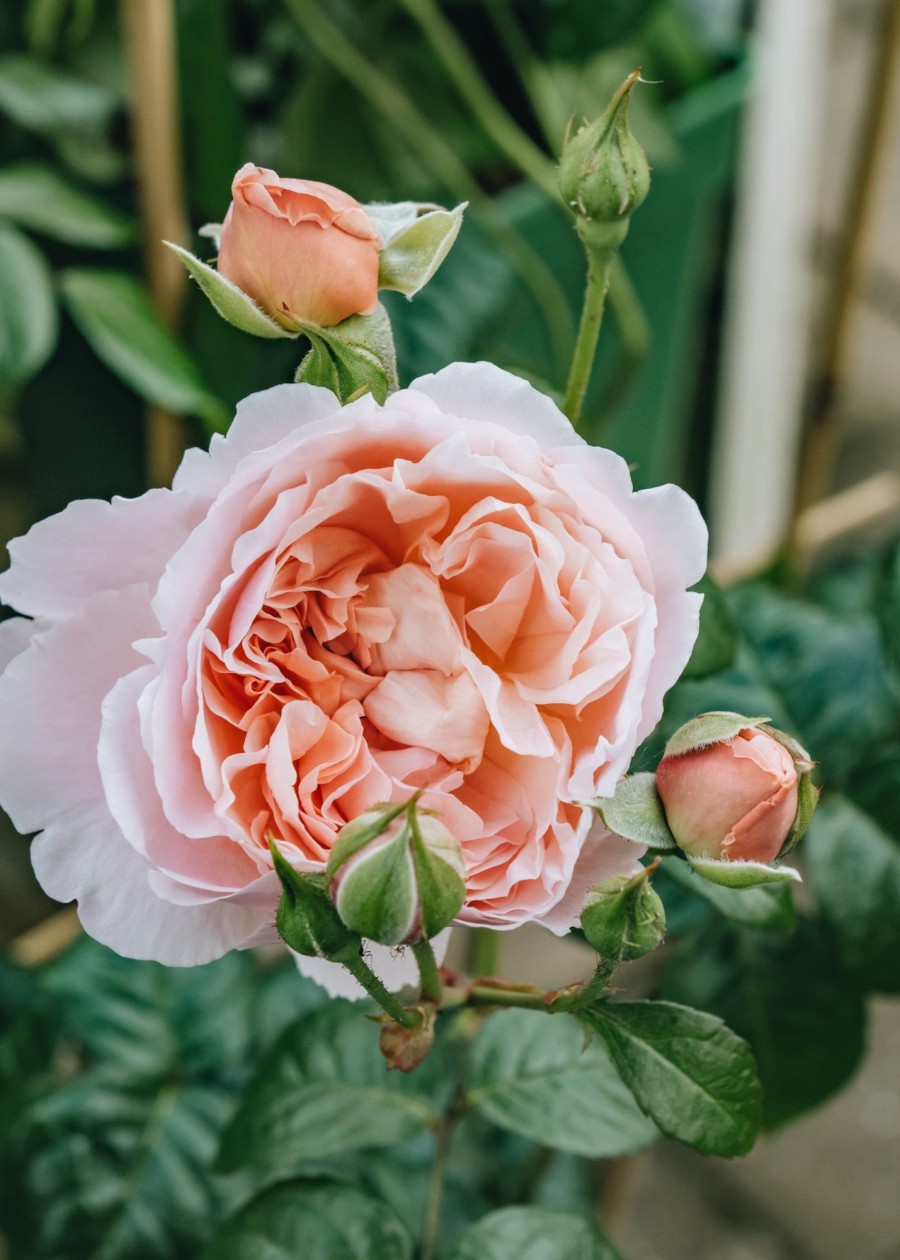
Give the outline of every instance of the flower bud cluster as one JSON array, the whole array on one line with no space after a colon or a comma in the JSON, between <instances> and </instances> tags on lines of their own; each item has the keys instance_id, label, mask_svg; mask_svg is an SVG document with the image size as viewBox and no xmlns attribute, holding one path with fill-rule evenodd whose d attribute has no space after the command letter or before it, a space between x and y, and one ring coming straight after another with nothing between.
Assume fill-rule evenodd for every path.
<instances>
[{"instance_id":1,"label":"flower bud cluster","mask_svg":"<svg viewBox=\"0 0 900 1260\"><path fill-rule=\"evenodd\" d=\"M392 946L434 937L458 915L465 897L465 867L461 847L444 825L432 814L417 809L415 798L399 806L381 806L368 811L340 830L324 874L339 917L350 929L373 941Z\"/></svg>"}]
</instances>

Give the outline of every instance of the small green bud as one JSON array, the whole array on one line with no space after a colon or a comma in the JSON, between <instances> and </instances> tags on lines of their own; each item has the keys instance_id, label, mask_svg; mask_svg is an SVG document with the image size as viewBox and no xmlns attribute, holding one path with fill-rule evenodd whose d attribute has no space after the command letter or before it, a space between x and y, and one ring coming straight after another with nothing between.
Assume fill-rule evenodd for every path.
<instances>
[{"instance_id":1,"label":"small green bud","mask_svg":"<svg viewBox=\"0 0 900 1260\"><path fill-rule=\"evenodd\" d=\"M641 74L639 67L622 84L599 119L585 124L566 140L560 160L559 185L564 200L576 216L578 233L588 248L617 249L627 235L629 216L645 201L650 185L649 167L644 151L629 129L627 115L630 95Z\"/></svg>"},{"instance_id":2,"label":"small green bud","mask_svg":"<svg viewBox=\"0 0 900 1260\"><path fill-rule=\"evenodd\" d=\"M345 924L368 939L392 946L434 936L456 917L465 899L464 861L460 846L448 830L431 814L418 812L415 798L399 806L383 806L368 811L340 831L326 869L326 878L337 912Z\"/></svg>"},{"instance_id":3,"label":"small green bud","mask_svg":"<svg viewBox=\"0 0 900 1260\"><path fill-rule=\"evenodd\" d=\"M271 837L269 843L275 869L282 884L282 895L276 911L275 924L280 935L290 949L299 954L341 962L359 955L362 943L359 935L347 928L340 918L328 894L325 878L322 874L297 872L279 851Z\"/></svg>"},{"instance_id":4,"label":"small green bud","mask_svg":"<svg viewBox=\"0 0 900 1260\"><path fill-rule=\"evenodd\" d=\"M649 882L650 867L632 877L615 877L601 883L589 893L581 918L581 925L588 942L603 958L630 961L639 958L657 948L664 940L666 923L663 903Z\"/></svg>"}]
</instances>

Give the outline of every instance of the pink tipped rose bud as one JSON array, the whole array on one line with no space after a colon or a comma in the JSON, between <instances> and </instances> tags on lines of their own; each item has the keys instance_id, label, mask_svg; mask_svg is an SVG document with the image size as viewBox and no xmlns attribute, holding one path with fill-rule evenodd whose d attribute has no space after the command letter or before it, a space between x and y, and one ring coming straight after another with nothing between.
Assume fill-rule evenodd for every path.
<instances>
[{"instance_id":1,"label":"pink tipped rose bud","mask_svg":"<svg viewBox=\"0 0 900 1260\"><path fill-rule=\"evenodd\" d=\"M656 783L670 829L682 850L690 856L769 864L781 853L798 813L798 772L789 750L764 731L748 727L726 740L678 754L665 756L658 767Z\"/></svg>"},{"instance_id":2,"label":"pink tipped rose bud","mask_svg":"<svg viewBox=\"0 0 900 1260\"><path fill-rule=\"evenodd\" d=\"M253 299L261 308L284 327L295 329L303 322L327 327L374 308L377 302L380 237L364 208L350 195L326 183L279 177L274 171L247 164L237 172L232 185L232 202L222 227L217 267L219 272Z\"/></svg>"}]
</instances>

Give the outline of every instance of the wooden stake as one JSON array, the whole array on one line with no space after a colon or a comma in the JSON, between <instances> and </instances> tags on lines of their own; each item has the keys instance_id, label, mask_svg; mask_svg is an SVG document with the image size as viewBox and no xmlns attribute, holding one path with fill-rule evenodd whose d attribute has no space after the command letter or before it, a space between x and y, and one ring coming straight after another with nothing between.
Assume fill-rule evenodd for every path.
<instances>
[{"instance_id":1,"label":"wooden stake","mask_svg":"<svg viewBox=\"0 0 900 1260\"><path fill-rule=\"evenodd\" d=\"M186 294L187 276L178 259L162 243L163 239L189 245L189 227L184 203L179 118L176 38L174 0L121 0L122 29L131 78L131 119L136 172L145 243L146 271L154 303L163 320L172 328L177 327ZM185 447L185 430L181 418L152 405L146 415L146 465L149 485L168 485Z\"/></svg>"}]
</instances>

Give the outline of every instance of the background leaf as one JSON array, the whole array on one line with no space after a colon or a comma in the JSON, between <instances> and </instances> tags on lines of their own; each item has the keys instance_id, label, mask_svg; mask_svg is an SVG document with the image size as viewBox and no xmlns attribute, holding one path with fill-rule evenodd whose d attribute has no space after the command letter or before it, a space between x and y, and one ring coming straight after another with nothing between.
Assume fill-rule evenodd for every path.
<instances>
[{"instance_id":1,"label":"background leaf","mask_svg":"<svg viewBox=\"0 0 900 1260\"><path fill-rule=\"evenodd\" d=\"M0 394L8 394L25 384L44 364L54 349L58 333L58 317L50 272L40 252L25 236L0 222L0 367Z\"/></svg>"},{"instance_id":2,"label":"background leaf","mask_svg":"<svg viewBox=\"0 0 900 1260\"><path fill-rule=\"evenodd\" d=\"M137 393L148 401L177 413L199 415L213 430L224 426L225 416L221 403L206 389L192 360L162 323L150 304L143 286L128 273L108 270L68 269L60 277L60 287L66 307L80 330L98 356Z\"/></svg>"},{"instance_id":3,"label":"background leaf","mask_svg":"<svg viewBox=\"0 0 900 1260\"><path fill-rule=\"evenodd\" d=\"M813 821L804 848L814 891L826 919L833 926L844 967L866 991L900 993L900 844L880 828L873 820L841 797L831 796L823 802Z\"/></svg>"},{"instance_id":4,"label":"background leaf","mask_svg":"<svg viewBox=\"0 0 900 1260\"><path fill-rule=\"evenodd\" d=\"M677 1138L704 1154L732 1156L746 1153L754 1143L762 1118L760 1085L750 1047L718 1018L671 1002L643 1002L603 1003L579 1013L579 1017L602 1037L619 1072L644 1109L666 1135Z\"/></svg>"},{"instance_id":5,"label":"background leaf","mask_svg":"<svg viewBox=\"0 0 900 1260\"><path fill-rule=\"evenodd\" d=\"M466 1101L494 1123L544 1145L585 1156L612 1157L641 1149L659 1137L656 1127L643 1114L617 1072L601 1042L595 1039L586 1045L583 1031L573 1018L520 1010L496 1013L484 1023L470 1051L466 1080Z\"/></svg>"},{"instance_id":6,"label":"background leaf","mask_svg":"<svg viewBox=\"0 0 900 1260\"><path fill-rule=\"evenodd\" d=\"M129 244L135 237L134 225L129 219L97 197L78 188L51 166L33 162L9 165L0 171L0 214L30 230L70 244L103 249L117 249Z\"/></svg>"},{"instance_id":7,"label":"background leaf","mask_svg":"<svg viewBox=\"0 0 900 1260\"><path fill-rule=\"evenodd\" d=\"M433 1117L428 1100L394 1075L388 1076L378 1045L378 1028L351 1002L333 1001L313 1016L288 1029L262 1065L224 1139L219 1162L225 1171L247 1166L290 1167L303 1160L318 1159L362 1148L391 1145L424 1129Z\"/></svg>"},{"instance_id":8,"label":"background leaf","mask_svg":"<svg viewBox=\"0 0 900 1260\"><path fill-rule=\"evenodd\" d=\"M537 1207L510 1207L491 1213L467 1230L452 1254L451 1260L618 1260L618 1254L610 1242L593 1223L582 1218Z\"/></svg>"},{"instance_id":9,"label":"background leaf","mask_svg":"<svg viewBox=\"0 0 900 1260\"><path fill-rule=\"evenodd\" d=\"M390 1210L351 1185L320 1179L284 1182L267 1190L233 1217L203 1252L200 1260L278 1260L296 1257L305 1260L412 1260L412 1243L408 1233Z\"/></svg>"},{"instance_id":10,"label":"background leaf","mask_svg":"<svg viewBox=\"0 0 900 1260\"><path fill-rule=\"evenodd\" d=\"M718 920L710 920L683 942L664 982L664 996L714 1012L745 1038L753 1048L763 1086L765 1122L777 1127L819 1104L847 1081L858 1065L864 1047L865 1009L859 992L844 973L833 940L821 925L802 918L791 938L742 930Z\"/></svg>"}]
</instances>

